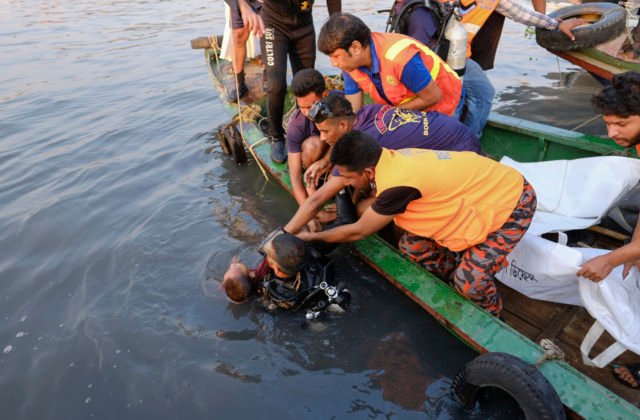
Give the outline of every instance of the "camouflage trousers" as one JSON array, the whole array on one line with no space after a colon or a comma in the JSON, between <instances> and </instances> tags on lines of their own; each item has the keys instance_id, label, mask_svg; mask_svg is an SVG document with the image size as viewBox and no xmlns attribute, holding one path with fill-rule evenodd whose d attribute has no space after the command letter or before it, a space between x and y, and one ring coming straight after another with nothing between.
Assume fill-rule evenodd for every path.
<instances>
[{"instance_id":1,"label":"camouflage trousers","mask_svg":"<svg viewBox=\"0 0 640 420\"><path fill-rule=\"evenodd\" d=\"M487 311L497 316L502 311L502 302L496 287L494 276L506 263L506 257L515 247L529 227L537 205L537 201L535 191L525 179L522 194L509 219L497 230L489 234L484 242L459 252L454 252L438 244L433 240L405 232L399 242L400 251L412 260L437 276L453 284L458 293L480 306Z\"/></svg>"}]
</instances>

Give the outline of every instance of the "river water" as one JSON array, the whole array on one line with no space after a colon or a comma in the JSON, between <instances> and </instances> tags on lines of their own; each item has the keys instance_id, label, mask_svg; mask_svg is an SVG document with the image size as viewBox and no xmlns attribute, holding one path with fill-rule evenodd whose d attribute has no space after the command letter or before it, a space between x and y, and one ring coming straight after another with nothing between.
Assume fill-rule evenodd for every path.
<instances>
[{"instance_id":1,"label":"river water","mask_svg":"<svg viewBox=\"0 0 640 420\"><path fill-rule=\"evenodd\" d=\"M254 249L266 233L285 222L295 209L293 201L274 183L265 183L254 164L236 168L218 148L213 132L226 118L209 82L201 52L189 49L189 39L218 32L223 24L222 1L48 1L0 0L0 328L0 405L4 419L135 418L292 418L463 417L451 406L447 390L451 378L475 354L438 325L425 312L354 257L347 255L338 261L339 277L348 282L355 300L348 314L305 326L299 314L268 313L255 304L229 305L217 285L232 254L254 263L260 258ZM524 26L507 23L495 69L489 73L497 89L496 108L505 113L570 128L593 117L587 99L599 87L588 76L540 49ZM359 2L344 0L344 10L364 16L374 29L383 30L385 18L374 11L388 7L388 1ZM315 10L318 28L327 13L323 1ZM590 132L602 132L601 122L588 124ZM328 69L327 60L319 55L319 68Z\"/></svg>"}]
</instances>

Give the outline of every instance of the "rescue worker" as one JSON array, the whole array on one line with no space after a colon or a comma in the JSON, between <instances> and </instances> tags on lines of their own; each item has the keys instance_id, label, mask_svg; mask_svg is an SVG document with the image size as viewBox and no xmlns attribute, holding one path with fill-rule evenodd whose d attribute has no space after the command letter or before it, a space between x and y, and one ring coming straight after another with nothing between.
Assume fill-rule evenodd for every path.
<instances>
[{"instance_id":1,"label":"rescue worker","mask_svg":"<svg viewBox=\"0 0 640 420\"><path fill-rule=\"evenodd\" d=\"M407 36L396 34L372 32L359 18L347 13L332 15L323 26L318 37L318 49L330 57L332 65L342 69L345 82L345 94L356 112L363 105L363 92L368 93L376 103L402 107L406 109L422 111L437 111L446 115L458 117L462 107L462 83L459 77L445 62L426 46Z\"/></svg>"},{"instance_id":2,"label":"rescue worker","mask_svg":"<svg viewBox=\"0 0 640 420\"><path fill-rule=\"evenodd\" d=\"M305 241L322 241L332 243L352 242L366 238L392 221L406 231L400 239L399 248L408 258L447 281L452 281L455 288L460 294L498 317L502 309L502 302L495 285L494 275L505 263L506 257L517 244L530 225L537 203L534 189L516 170L474 153L408 149L395 151L383 148L371 137L361 132L353 131L341 137L331 151L331 162L336 165L344 184L357 189L374 191L375 201L356 222L320 232L302 232L297 235Z\"/></svg>"},{"instance_id":3,"label":"rescue worker","mask_svg":"<svg viewBox=\"0 0 640 420\"><path fill-rule=\"evenodd\" d=\"M467 109L462 121L480 138L490 113L495 90L483 70L492 69L503 22L505 16L523 24L552 30L557 29L566 34L570 39L574 39L571 28L587 23L580 19L569 19L562 22L558 20L528 9L510 0L481 0L472 2L463 1L460 7L462 14L462 23L468 34L467 55L463 84ZM437 38L445 28L439 27L439 19L433 5L427 6L424 1L398 0L394 3L394 8L400 8L396 16L404 16L402 24L397 27L398 32L409 35L433 49L437 47ZM534 6L544 11L544 2L534 2ZM501 16L502 20L497 24L495 15ZM486 65L482 66L475 61L476 57ZM478 33L478 41L474 42ZM473 50L477 44L479 49ZM441 0L445 3L449 0Z\"/></svg>"},{"instance_id":4,"label":"rescue worker","mask_svg":"<svg viewBox=\"0 0 640 420\"><path fill-rule=\"evenodd\" d=\"M321 139L333 146L340 137L353 130L361 130L370 136L383 147L395 150L407 148L466 151L478 152L480 148L478 140L468 128L452 118L436 112L416 112L381 104L366 105L355 114L350 103L344 97L331 94L316 103L309 112L309 116L320 130ZM294 216L285 227L286 232L296 233L306 224L310 222L324 204L344 188L344 181L335 170L332 176L302 204ZM362 213L369 203L364 196L358 207L358 213ZM309 169L305 175L307 184L316 182ZM325 167L325 171L331 166L330 161Z\"/></svg>"},{"instance_id":5,"label":"rescue worker","mask_svg":"<svg viewBox=\"0 0 640 420\"><path fill-rule=\"evenodd\" d=\"M334 278L329 259L319 254L294 235L288 234L281 229L277 229L268 236L260 247L260 251L264 256L264 260L252 271L236 257L233 258L221 284L228 298L235 303L245 303L255 291L260 295L267 309L279 308L289 310L308 309L314 319L321 310L329 309L332 304L338 307L336 311L343 311L350 302L350 294L344 284L334 285Z\"/></svg>"},{"instance_id":6,"label":"rescue worker","mask_svg":"<svg viewBox=\"0 0 640 420\"><path fill-rule=\"evenodd\" d=\"M237 1L229 0L225 0L230 9L233 45L232 50L232 66L235 78L235 83L228 95L229 102L236 102L245 95L248 91L245 81L244 65L246 59L247 49L246 45L250 32L249 28L244 25L241 11ZM254 13L259 14L262 7L262 0L246 0L248 5Z\"/></svg>"},{"instance_id":7,"label":"rescue worker","mask_svg":"<svg viewBox=\"0 0 640 420\"><path fill-rule=\"evenodd\" d=\"M254 14L250 17L256 19L261 23L256 26L258 31L264 28L262 47L266 71L267 99L267 110L269 125L269 131L268 136L271 143L271 159L277 163L284 163L287 158L283 125L284 103L287 88L286 73L288 57L294 75L300 70L306 68L314 68L316 55L315 38L315 31L311 14L314 0L264 0L261 16ZM330 14L341 11L341 0L327 0L327 6ZM233 0L242 5L241 12L251 13L245 0Z\"/></svg>"},{"instance_id":8,"label":"rescue worker","mask_svg":"<svg viewBox=\"0 0 640 420\"><path fill-rule=\"evenodd\" d=\"M634 147L640 156L640 73L631 71L614 76L611 85L606 87L592 97L592 104L595 111L601 115L607 127L608 136L619 145L627 148ZM598 282L607 277L615 267L624 264L623 275L625 279L633 266L640 270L640 216L630 243L611 252L594 258L582 264L576 275ZM636 389L640 388L640 363L632 363L619 366L614 364L613 369L615 377L626 386Z\"/></svg>"}]
</instances>

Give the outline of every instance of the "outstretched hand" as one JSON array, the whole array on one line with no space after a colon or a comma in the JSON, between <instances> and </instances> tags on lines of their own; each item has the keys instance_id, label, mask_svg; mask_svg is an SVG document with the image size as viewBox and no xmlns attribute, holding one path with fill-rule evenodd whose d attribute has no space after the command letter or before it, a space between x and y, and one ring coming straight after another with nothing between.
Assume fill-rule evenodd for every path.
<instances>
[{"instance_id":1,"label":"outstretched hand","mask_svg":"<svg viewBox=\"0 0 640 420\"><path fill-rule=\"evenodd\" d=\"M567 37L573 41L575 41L575 37L572 32L572 29L578 26L584 25L588 23L584 20L579 18L572 18L565 20L561 21L557 29L564 33Z\"/></svg>"},{"instance_id":2,"label":"outstretched hand","mask_svg":"<svg viewBox=\"0 0 640 420\"><path fill-rule=\"evenodd\" d=\"M610 261L607 254L598 256L584 263L581 267L577 273L577 275L588 279L595 282L599 282L605 278L610 274L614 267L614 266Z\"/></svg>"},{"instance_id":3,"label":"outstretched hand","mask_svg":"<svg viewBox=\"0 0 640 420\"><path fill-rule=\"evenodd\" d=\"M304 175L305 180L306 184L315 187L317 187L319 180L329 169L331 163L322 159L315 162L309 166Z\"/></svg>"}]
</instances>

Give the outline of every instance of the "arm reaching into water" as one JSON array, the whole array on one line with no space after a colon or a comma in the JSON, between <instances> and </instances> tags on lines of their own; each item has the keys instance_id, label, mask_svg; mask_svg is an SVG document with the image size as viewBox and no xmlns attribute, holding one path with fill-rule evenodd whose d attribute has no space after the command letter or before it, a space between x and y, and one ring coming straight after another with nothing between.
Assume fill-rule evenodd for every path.
<instances>
[{"instance_id":1,"label":"arm reaching into water","mask_svg":"<svg viewBox=\"0 0 640 420\"><path fill-rule=\"evenodd\" d=\"M334 176L329 178L327 182L323 186L313 193L303 202L298 210L289 222L284 226L284 230L289 233L296 234L310 221L311 221L320 210L324 204L338 193L345 186L344 179L338 176Z\"/></svg>"},{"instance_id":2,"label":"arm reaching into water","mask_svg":"<svg viewBox=\"0 0 640 420\"><path fill-rule=\"evenodd\" d=\"M344 243L351 242L363 239L378 231L392 221L395 215L382 215L375 212L372 208L368 208L357 222L340 226L335 228L320 232L315 233L307 232L300 232L297 236L306 241L320 241L332 243Z\"/></svg>"}]
</instances>

